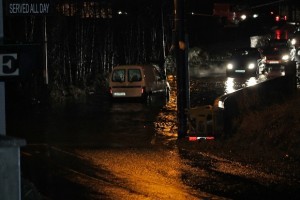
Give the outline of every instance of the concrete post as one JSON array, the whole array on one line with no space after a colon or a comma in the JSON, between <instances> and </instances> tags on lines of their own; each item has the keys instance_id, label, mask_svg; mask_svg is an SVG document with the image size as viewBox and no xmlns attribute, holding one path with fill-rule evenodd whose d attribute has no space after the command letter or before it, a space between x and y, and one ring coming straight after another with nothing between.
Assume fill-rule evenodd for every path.
<instances>
[{"instance_id":1,"label":"concrete post","mask_svg":"<svg viewBox=\"0 0 300 200\"><path fill-rule=\"evenodd\" d=\"M7 136L0 136L0 199L3 200L20 200L21 198L21 192L20 159L20 146L25 146L26 142L22 139L11 138Z\"/></svg>"}]
</instances>

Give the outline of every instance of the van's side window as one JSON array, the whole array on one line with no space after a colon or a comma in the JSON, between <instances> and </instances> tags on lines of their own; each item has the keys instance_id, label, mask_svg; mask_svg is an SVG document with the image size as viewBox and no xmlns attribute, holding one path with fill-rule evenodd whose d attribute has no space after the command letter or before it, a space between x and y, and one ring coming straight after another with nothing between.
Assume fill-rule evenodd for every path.
<instances>
[{"instance_id":1,"label":"van's side window","mask_svg":"<svg viewBox=\"0 0 300 200\"><path fill-rule=\"evenodd\" d=\"M113 71L112 80L114 82L124 82L125 80L125 70L123 69L118 69L120 70L115 70Z\"/></svg>"},{"instance_id":2,"label":"van's side window","mask_svg":"<svg viewBox=\"0 0 300 200\"><path fill-rule=\"evenodd\" d=\"M141 78L141 73L140 69L129 69L128 72L128 78L129 82L136 82L141 81L142 77Z\"/></svg>"}]
</instances>

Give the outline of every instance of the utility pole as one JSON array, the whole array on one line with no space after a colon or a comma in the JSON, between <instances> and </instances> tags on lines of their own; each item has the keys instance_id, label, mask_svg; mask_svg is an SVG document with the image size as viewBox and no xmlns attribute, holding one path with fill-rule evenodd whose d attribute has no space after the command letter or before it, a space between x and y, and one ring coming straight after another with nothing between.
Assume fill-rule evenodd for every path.
<instances>
[{"instance_id":1,"label":"utility pole","mask_svg":"<svg viewBox=\"0 0 300 200\"><path fill-rule=\"evenodd\" d=\"M189 94L188 68L187 61L187 55L188 49L186 33L185 26L185 0L174 0L175 22L175 45L174 43L176 58L176 64L177 96L177 109L178 131L178 139L186 137L187 133L187 118L186 111L189 106L189 100L188 102Z\"/></svg>"}]
</instances>

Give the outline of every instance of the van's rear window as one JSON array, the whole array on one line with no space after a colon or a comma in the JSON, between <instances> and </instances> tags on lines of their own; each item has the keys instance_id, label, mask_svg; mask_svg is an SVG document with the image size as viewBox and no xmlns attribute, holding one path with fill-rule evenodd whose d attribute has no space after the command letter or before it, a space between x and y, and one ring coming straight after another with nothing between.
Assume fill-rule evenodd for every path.
<instances>
[{"instance_id":1,"label":"van's rear window","mask_svg":"<svg viewBox=\"0 0 300 200\"><path fill-rule=\"evenodd\" d=\"M124 82L125 80L125 69L117 69L113 71L112 77L112 81L115 82Z\"/></svg>"},{"instance_id":2,"label":"van's rear window","mask_svg":"<svg viewBox=\"0 0 300 200\"><path fill-rule=\"evenodd\" d=\"M140 69L129 69L128 72L128 81L133 82L137 82L142 80L141 72Z\"/></svg>"}]
</instances>

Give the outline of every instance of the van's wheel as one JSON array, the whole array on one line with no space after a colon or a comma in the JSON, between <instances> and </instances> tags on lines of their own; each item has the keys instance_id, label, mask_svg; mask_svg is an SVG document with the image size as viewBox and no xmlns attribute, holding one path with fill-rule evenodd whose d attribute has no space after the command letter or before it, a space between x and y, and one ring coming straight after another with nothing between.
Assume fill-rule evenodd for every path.
<instances>
[{"instance_id":1,"label":"van's wheel","mask_svg":"<svg viewBox=\"0 0 300 200\"><path fill-rule=\"evenodd\" d=\"M152 101L152 97L151 93L146 93L148 94L144 94L143 98L142 96L142 101L147 104L150 104Z\"/></svg>"},{"instance_id":2,"label":"van's wheel","mask_svg":"<svg viewBox=\"0 0 300 200\"><path fill-rule=\"evenodd\" d=\"M146 97L146 104L151 104L152 102L152 94L150 93L148 93Z\"/></svg>"}]
</instances>

